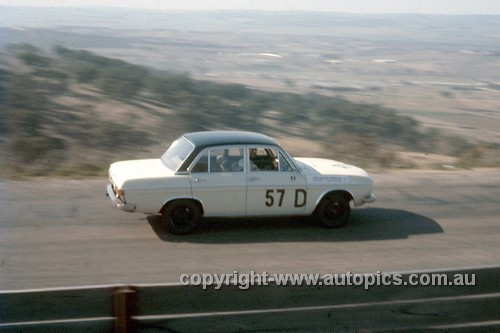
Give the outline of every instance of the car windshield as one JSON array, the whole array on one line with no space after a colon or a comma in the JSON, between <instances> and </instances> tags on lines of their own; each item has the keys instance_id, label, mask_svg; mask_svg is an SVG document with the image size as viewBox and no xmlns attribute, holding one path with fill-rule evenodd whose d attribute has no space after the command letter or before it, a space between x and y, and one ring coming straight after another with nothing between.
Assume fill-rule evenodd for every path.
<instances>
[{"instance_id":1,"label":"car windshield","mask_svg":"<svg viewBox=\"0 0 500 333\"><path fill-rule=\"evenodd\" d=\"M169 168L175 171L179 168L194 148L193 144L191 144L185 137L181 137L173 142L167 151L162 155L161 159L164 164Z\"/></svg>"}]
</instances>

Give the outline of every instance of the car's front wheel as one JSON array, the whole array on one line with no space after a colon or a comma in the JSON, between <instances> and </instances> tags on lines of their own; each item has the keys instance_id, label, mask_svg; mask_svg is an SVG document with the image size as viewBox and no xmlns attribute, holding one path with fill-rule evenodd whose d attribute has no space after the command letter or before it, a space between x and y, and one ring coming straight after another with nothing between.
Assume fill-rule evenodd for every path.
<instances>
[{"instance_id":1,"label":"car's front wheel","mask_svg":"<svg viewBox=\"0 0 500 333\"><path fill-rule=\"evenodd\" d=\"M163 210L162 215L162 220L169 232L173 234L182 235L191 233L198 225L201 218L200 210L196 204L189 200L178 200L171 203Z\"/></svg>"},{"instance_id":2,"label":"car's front wheel","mask_svg":"<svg viewBox=\"0 0 500 333\"><path fill-rule=\"evenodd\" d=\"M348 222L350 214L350 210L349 201L343 194L339 193L332 194L327 194L322 200L318 206L315 212L315 218L324 226L328 228L337 228L342 226Z\"/></svg>"}]
</instances>

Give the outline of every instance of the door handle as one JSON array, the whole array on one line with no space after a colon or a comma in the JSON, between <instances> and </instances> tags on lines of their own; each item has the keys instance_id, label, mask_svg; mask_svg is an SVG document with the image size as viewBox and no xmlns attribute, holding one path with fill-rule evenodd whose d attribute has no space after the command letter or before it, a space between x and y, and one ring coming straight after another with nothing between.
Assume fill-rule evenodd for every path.
<instances>
[{"instance_id":1,"label":"door handle","mask_svg":"<svg viewBox=\"0 0 500 333\"><path fill-rule=\"evenodd\" d=\"M295 175L291 175L290 177L292 181L295 181L296 180L296 176Z\"/></svg>"},{"instance_id":2,"label":"door handle","mask_svg":"<svg viewBox=\"0 0 500 333\"><path fill-rule=\"evenodd\" d=\"M248 181L249 180L250 181L258 181L261 179L258 177L253 176L255 177L249 177Z\"/></svg>"},{"instance_id":3,"label":"door handle","mask_svg":"<svg viewBox=\"0 0 500 333\"><path fill-rule=\"evenodd\" d=\"M199 178L194 178L193 181L196 182L203 182L206 180Z\"/></svg>"}]
</instances>

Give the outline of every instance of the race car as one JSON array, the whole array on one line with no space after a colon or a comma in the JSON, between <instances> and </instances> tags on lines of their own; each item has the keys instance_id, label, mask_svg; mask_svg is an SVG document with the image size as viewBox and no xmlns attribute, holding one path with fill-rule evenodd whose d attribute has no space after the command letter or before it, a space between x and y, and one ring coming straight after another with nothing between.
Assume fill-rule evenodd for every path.
<instances>
[{"instance_id":1,"label":"race car","mask_svg":"<svg viewBox=\"0 0 500 333\"><path fill-rule=\"evenodd\" d=\"M360 168L332 160L320 158L293 158L273 138L259 133L240 131L208 131L182 134L160 158L122 161L111 164L109 171L110 183L107 187L107 194L115 206L127 212L139 212L147 214L160 214L165 227L173 234L189 234L198 226L202 217L249 217L310 215L324 226L330 228L340 227L348 222L351 208L375 201L373 182L369 174Z\"/></svg>"}]
</instances>

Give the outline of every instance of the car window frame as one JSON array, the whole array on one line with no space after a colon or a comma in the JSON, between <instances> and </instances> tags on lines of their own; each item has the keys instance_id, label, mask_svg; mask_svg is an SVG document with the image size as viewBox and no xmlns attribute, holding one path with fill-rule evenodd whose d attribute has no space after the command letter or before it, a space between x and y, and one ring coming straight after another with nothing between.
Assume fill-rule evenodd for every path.
<instances>
[{"instance_id":1,"label":"car window frame","mask_svg":"<svg viewBox=\"0 0 500 333\"><path fill-rule=\"evenodd\" d=\"M282 147L274 145L258 144L251 144L247 146L245 152L246 157L245 158L245 163L247 166L248 173L263 172L269 172L288 173L292 172L296 173L300 173L299 168L295 164L290 156ZM250 165L250 155L249 150L253 148L273 149L277 150L278 156L279 159L280 152L285 159L288 163L292 169L291 171L280 171L280 165L278 165L278 170L251 170Z\"/></svg>"},{"instance_id":2,"label":"car window frame","mask_svg":"<svg viewBox=\"0 0 500 333\"><path fill-rule=\"evenodd\" d=\"M177 139L173 141L169 147L160 157L160 159L163 165L177 174L179 173L179 169L181 168L184 163L194 151L196 147L195 146L189 139L184 136L181 136L177 138ZM176 169L173 169L168 166L164 159L164 157L168 151L176 141L180 141L178 140L184 140L190 144L191 148L189 152L184 159L177 167Z\"/></svg>"},{"instance_id":3,"label":"car window frame","mask_svg":"<svg viewBox=\"0 0 500 333\"><path fill-rule=\"evenodd\" d=\"M224 174L233 173L238 174L247 173L247 167L245 162L247 158L246 157L247 152L246 145L240 145L223 145L213 146L207 147L201 150L187 169L187 173L191 175L192 174ZM243 161L244 159L243 167L243 171L216 172L210 172L210 150L217 150L219 149L243 149ZM209 171L203 172L192 172L192 170L202 156L208 151L208 159L207 170Z\"/></svg>"}]
</instances>

